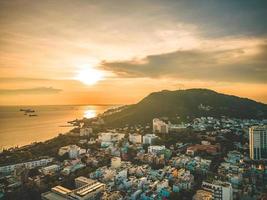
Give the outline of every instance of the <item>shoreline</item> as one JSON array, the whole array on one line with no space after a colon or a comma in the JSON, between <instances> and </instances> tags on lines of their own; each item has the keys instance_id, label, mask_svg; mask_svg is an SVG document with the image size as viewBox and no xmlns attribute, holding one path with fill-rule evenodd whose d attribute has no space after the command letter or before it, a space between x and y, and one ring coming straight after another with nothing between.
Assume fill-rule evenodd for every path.
<instances>
[{"instance_id":1,"label":"shoreline","mask_svg":"<svg viewBox=\"0 0 267 200\"><path fill-rule=\"evenodd\" d=\"M31 142L24 145L18 145L6 147L2 146L0 148L0 154L4 151L12 151L21 150L25 148L33 146L38 143L44 143L54 139L60 135L64 135L68 134L71 130L77 127L77 124L76 126L72 124L69 123L70 121L66 121L65 124L67 125L59 125L59 127L64 128L71 128L66 132L62 133L62 132L50 138L44 140L36 141ZM112 109L122 107L126 105L116 105L112 104L106 105L102 104L96 105L96 104L94 105L83 105L86 106L106 106L110 107L97 114L97 116L91 118L87 118L83 117L82 119L76 119L78 118L71 120L72 121L77 121L75 120L82 121L87 119L93 119L97 117L101 116L105 113ZM82 105L39 105L42 106L84 106ZM35 107L33 104L31 107ZM16 107L20 107L18 106L13 106ZM5 106L8 107L10 106ZM1 104L0 106L1 108Z\"/></svg>"},{"instance_id":2,"label":"shoreline","mask_svg":"<svg viewBox=\"0 0 267 200\"><path fill-rule=\"evenodd\" d=\"M58 136L60 134L66 133L76 127L68 123L68 121L72 121L77 119L82 120L85 114L86 110L94 110L94 114L101 114L113 106L103 106L90 105L80 106L82 105L70 106L63 105L55 106L40 106L36 107L33 105L29 107L40 112L41 111L45 114L41 114L36 118L24 118L23 113L19 113L19 110L23 107L19 106L0 106L1 110L1 124L4 126L1 126L1 132L0 136L1 140L0 145L0 153L5 150L22 148L25 146L31 145L38 142L44 142L48 140ZM19 124L15 125L17 119L19 120Z\"/></svg>"}]
</instances>

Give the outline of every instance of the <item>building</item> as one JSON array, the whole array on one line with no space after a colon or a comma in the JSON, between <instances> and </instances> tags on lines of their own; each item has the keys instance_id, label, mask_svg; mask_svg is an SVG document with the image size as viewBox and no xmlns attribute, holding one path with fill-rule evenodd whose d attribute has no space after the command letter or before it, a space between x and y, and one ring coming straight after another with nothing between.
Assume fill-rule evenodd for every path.
<instances>
[{"instance_id":1,"label":"building","mask_svg":"<svg viewBox=\"0 0 267 200\"><path fill-rule=\"evenodd\" d=\"M153 133L168 133L169 131L169 125L163 121L157 118L154 118L153 121Z\"/></svg>"},{"instance_id":2,"label":"building","mask_svg":"<svg viewBox=\"0 0 267 200\"><path fill-rule=\"evenodd\" d=\"M47 157L49 158L38 159L40 160L35 160L27 162L14 164L0 167L0 173L8 173L12 172L16 169L24 166L24 167L28 169L32 169L36 167L45 166L49 163L53 161L55 159L53 158Z\"/></svg>"},{"instance_id":3,"label":"building","mask_svg":"<svg viewBox=\"0 0 267 200\"><path fill-rule=\"evenodd\" d=\"M128 169L126 168L118 168L116 171L115 180L118 181L122 181L127 179L128 173Z\"/></svg>"},{"instance_id":4,"label":"building","mask_svg":"<svg viewBox=\"0 0 267 200\"><path fill-rule=\"evenodd\" d=\"M114 192L111 192L107 193L109 192L104 193L103 198L102 196L102 200L122 200L123 198L123 197L120 192L121 191L112 191Z\"/></svg>"},{"instance_id":5,"label":"building","mask_svg":"<svg viewBox=\"0 0 267 200\"><path fill-rule=\"evenodd\" d=\"M194 195L193 200L212 200L212 193L208 191L202 190L197 190L196 194Z\"/></svg>"},{"instance_id":6,"label":"building","mask_svg":"<svg viewBox=\"0 0 267 200\"><path fill-rule=\"evenodd\" d=\"M250 158L254 160L256 160L267 159L267 125L263 126L253 126L249 128L249 140L250 154Z\"/></svg>"},{"instance_id":7,"label":"building","mask_svg":"<svg viewBox=\"0 0 267 200\"><path fill-rule=\"evenodd\" d=\"M174 132L179 132L187 129L188 127L188 125L181 123L183 124L169 124L169 131Z\"/></svg>"},{"instance_id":8,"label":"building","mask_svg":"<svg viewBox=\"0 0 267 200\"><path fill-rule=\"evenodd\" d=\"M235 150L236 151L229 151L227 154L227 158L225 158L226 161L232 164L236 164L240 163L240 162L243 158L243 156L240 152Z\"/></svg>"},{"instance_id":9,"label":"building","mask_svg":"<svg viewBox=\"0 0 267 200\"><path fill-rule=\"evenodd\" d=\"M199 144L195 144L195 145L188 147L186 152L188 155L192 155L193 156L198 152L205 152L209 154L215 154L219 152L220 148L220 146L218 145L207 145Z\"/></svg>"},{"instance_id":10,"label":"building","mask_svg":"<svg viewBox=\"0 0 267 200\"><path fill-rule=\"evenodd\" d=\"M136 133L134 134L130 134L129 137L129 141L133 143L134 144L141 144L142 142L142 135Z\"/></svg>"},{"instance_id":11,"label":"building","mask_svg":"<svg viewBox=\"0 0 267 200\"><path fill-rule=\"evenodd\" d=\"M168 179L166 179L162 180L162 181L157 183L156 188L157 186L157 192L160 192L162 189L167 188L169 187L169 183Z\"/></svg>"},{"instance_id":12,"label":"building","mask_svg":"<svg viewBox=\"0 0 267 200\"><path fill-rule=\"evenodd\" d=\"M75 179L75 183L78 187L77 189L71 190L61 186L57 186L52 188L51 191L44 193L41 194L41 199L46 200L56 200L54 199L61 200L91 200L100 199L100 198L103 192L104 193L106 185L97 181L83 177L79 177Z\"/></svg>"},{"instance_id":13,"label":"building","mask_svg":"<svg viewBox=\"0 0 267 200\"><path fill-rule=\"evenodd\" d=\"M80 131L80 136L88 136L93 133L93 129L90 127L86 127L88 128L81 128Z\"/></svg>"},{"instance_id":14,"label":"building","mask_svg":"<svg viewBox=\"0 0 267 200\"><path fill-rule=\"evenodd\" d=\"M101 142L101 146L103 147L107 147L121 140L125 137L125 134L121 133L108 132L104 132L99 134L98 138Z\"/></svg>"},{"instance_id":15,"label":"building","mask_svg":"<svg viewBox=\"0 0 267 200\"><path fill-rule=\"evenodd\" d=\"M42 168L41 170L44 175L45 175L53 174L60 170L60 166L55 164L51 165L50 165Z\"/></svg>"},{"instance_id":16,"label":"building","mask_svg":"<svg viewBox=\"0 0 267 200\"><path fill-rule=\"evenodd\" d=\"M194 182L194 177L190 172L190 171L183 168L182 168L178 170L176 168L173 172L172 170L173 180L173 190L175 191L176 189L181 190L189 190L191 189Z\"/></svg>"},{"instance_id":17,"label":"building","mask_svg":"<svg viewBox=\"0 0 267 200\"><path fill-rule=\"evenodd\" d=\"M217 200L233 200L233 189L231 184L227 182L217 181L216 180L211 183L209 182L204 182L202 183L202 187L204 190L212 193L212 199Z\"/></svg>"},{"instance_id":18,"label":"building","mask_svg":"<svg viewBox=\"0 0 267 200\"><path fill-rule=\"evenodd\" d=\"M79 188L87 184L93 183L91 182L94 180L90 179L86 178L86 177L81 176L76 178L75 179L75 187L78 188Z\"/></svg>"},{"instance_id":19,"label":"building","mask_svg":"<svg viewBox=\"0 0 267 200\"><path fill-rule=\"evenodd\" d=\"M119 168L121 165L121 158L119 157L114 157L112 158L111 159L111 168Z\"/></svg>"},{"instance_id":20,"label":"building","mask_svg":"<svg viewBox=\"0 0 267 200\"><path fill-rule=\"evenodd\" d=\"M87 166L79 160L81 159L77 159L75 160L70 160L65 162L65 167L61 170L61 174L65 175L69 175L69 174L85 167Z\"/></svg>"},{"instance_id":21,"label":"building","mask_svg":"<svg viewBox=\"0 0 267 200\"><path fill-rule=\"evenodd\" d=\"M152 134L147 134L143 136L143 144L153 144L153 142L154 142L156 138L158 138L156 135Z\"/></svg>"},{"instance_id":22,"label":"building","mask_svg":"<svg viewBox=\"0 0 267 200\"><path fill-rule=\"evenodd\" d=\"M62 156L66 153L68 153L70 159L73 159L78 157L81 153L82 152L84 152L81 148L76 145L69 145L67 146L61 147L59 150L58 155Z\"/></svg>"},{"instance_id":23,"label":"building","mask_svg":"<svg viewBox=\"0 0 267 200\"><path fill-rule=\"evenodd\" d=\"M164 145L158 146L160 145L155 145L157 146L149 146L148 149L148 153L155 154L161 153L162 152L166 149Z\"/></svg>"}]
</instances>

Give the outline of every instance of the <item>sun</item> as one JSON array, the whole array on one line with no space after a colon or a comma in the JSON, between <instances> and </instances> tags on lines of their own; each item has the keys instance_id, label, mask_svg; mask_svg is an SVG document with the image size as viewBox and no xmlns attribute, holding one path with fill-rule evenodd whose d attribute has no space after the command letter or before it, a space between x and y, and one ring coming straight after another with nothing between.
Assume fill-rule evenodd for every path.
<instances>
[{"instance_id":1,"label":"sun","mask_svg":"<svg viewBox=\"0 0 267 200\"><path fill-rule=\"evenodd\" d=\"M84 117L90 119L88 118L92 118L96 117L96 111L94 110L86 110L84 113Z\"/></svg>"},{"instance_id":2,"label":"sun","mask_svg":"<svg viewBox=\"0 0 267 200\"><path fill-rule=\"evenodd\" d=\"M87 85L92 85L96 84L96 83L104 78L104 75L102 71L92 68L88 69L83 69L79 71L78 72L77 77L76 75L75 79L78 80Z\"/></svg>"}]
</instances>

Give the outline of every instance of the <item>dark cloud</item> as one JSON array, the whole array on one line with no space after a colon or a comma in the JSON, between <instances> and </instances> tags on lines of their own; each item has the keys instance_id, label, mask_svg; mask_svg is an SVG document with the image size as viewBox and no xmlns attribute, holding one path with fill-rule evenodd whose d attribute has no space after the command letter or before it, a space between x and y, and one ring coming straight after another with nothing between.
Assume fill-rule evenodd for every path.
<instances>
[{"instance_id":1,"label":"dark cloud","mask_svg":"<svg viewBox=\"0 0 267 200\"><path fill-rule=\"evenodd\" d=\"M19 94L26 95L32 95L49 94L53 94L58 93L62 91L61 89L57 89L50 87L39 87L37 88L21 89L0 89L0 95L21 95Z\"/></svg>"},{"instance_id":2,"label":"dark cloud","mask_svg":"<svg viewBox=\"0 0 267 200\"><path fill-rule=\"evenodd\" d=\"M267 0L253 0L255 1L247 0L226 0L222 1L218 0L204 0L206 1L192 0L193 1L184 0L178 1L174 0L172 1L167 1L166 6L168 13L172 16L174 20L179 20L184 22L198 25L201 29L204 35L211 37L232 36L236 35L238 36L242 35L251 36L266 36L267 30L267 23L263 23L267 17Z\"/></svg>"},{"instance_id":3,"label":"dark cloud","mask_svg":"<svg viewBox=\"0 0 267 200\"><path fill-rule=\"evenodd\" d=\"M141 60L136 60L112 62L103 61L102 68L113 72L122 77L149 77L154 78L169 77L181 79L200 80L229 81L244 82L267 83L267 45L263 45L257 48L258 54L246 55L246 49L242 49L205 51L197 50L179 51L163 54L148 56Z\"/></svg>"},{"instance_id":4,"label":"dark cloud","mask_svg":"<svg viewBox=\"0 0 267 200\"><path fill-rule=\"evenodd\" d=\"M64 29L74 25L78 30L88 27L93 27L98 26L103 30L103 23L114 23L114 21L127 20L125 24L119 24L122 30L130 24L134 31L141 31L139 26L134 27L135 21L149 21L148 26L154 26L157 22L164 21L167 23L179 23L194 24L200 27L203 33L208 36L220 36L247 35L251 36L266 35L267 31L267 23L264 22L267 17L267 0L204 0L170 0L166 1L158 0L137 0L133 1L117 0L90 1L78 0L74 1L70 0L58 1L46 0L48 1L39 1L29 0L25 1L17 0L11 1L0 1L0 14L3 24L10 26L10 22L21 20L20 24L24 25L34 20L36 29L41 28L43 33L51 31L52 34L65 34L66 30ZM54 20L45 21L46 18ZM60 30L57 25L62 25ZM36 31L31 29L31 32ZM60 24L55 24L57 22Z\"/></svg>"}]
</instances>

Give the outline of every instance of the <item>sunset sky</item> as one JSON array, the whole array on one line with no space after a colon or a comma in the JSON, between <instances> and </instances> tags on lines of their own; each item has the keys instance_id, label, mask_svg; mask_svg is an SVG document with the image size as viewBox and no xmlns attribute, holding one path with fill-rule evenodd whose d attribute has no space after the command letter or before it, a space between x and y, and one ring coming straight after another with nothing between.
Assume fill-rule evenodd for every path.
<instances>
[{"instance_id":1,"label":"sunset sky","mask_svg":"<svg viewBox=\"0 0 267 200\"><path fill-rule=\"evenodd\" d=\"M250 98L267 104L267 1L263 0L190 0L52 0L0 0L0 105L65 104L123 104L136 103L151 92L166 89L172 90L192 88L208 88L224 93Z\"/></svg>"}]
</instances>

